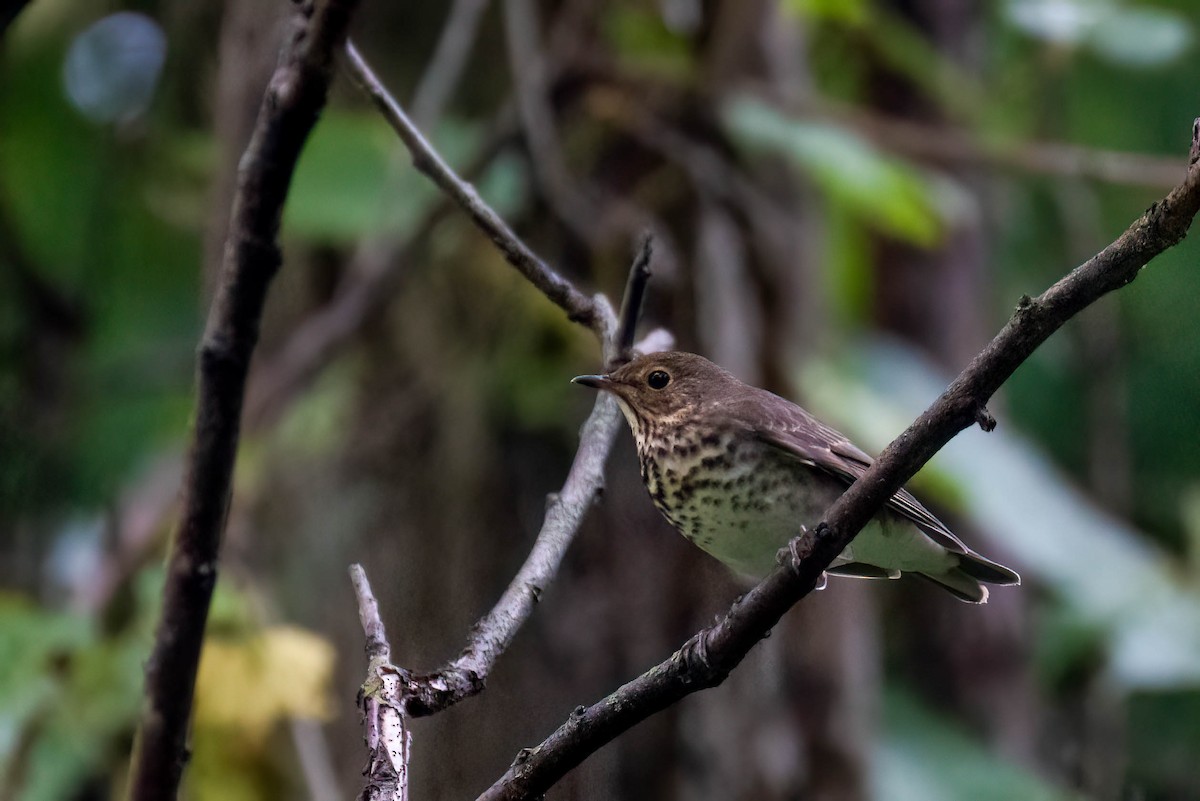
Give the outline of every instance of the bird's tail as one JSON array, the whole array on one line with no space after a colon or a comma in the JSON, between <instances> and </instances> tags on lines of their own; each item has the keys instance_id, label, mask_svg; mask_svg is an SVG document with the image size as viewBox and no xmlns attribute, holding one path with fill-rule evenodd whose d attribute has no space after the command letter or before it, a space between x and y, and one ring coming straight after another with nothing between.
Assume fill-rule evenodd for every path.
<instances>
[{"instance_id":1,"label":"bird's tail","mask_svg":"<svg viewBox=\"0 0 1200 801\"><path fill-rule=\"evenodd\" d=\"M958 566L946 572L935 574L917 573L923 578L931 581L961 600L971 603L986 603L988 596L988 589L982 584L1011 585L1020 584L1021 580L1019 574L1009 568L987 559L973 552L958 554L959 560Z\"/></svg>"},{"instance_id":2,"label":"bird's tail","mask_svg":"<svg viewBox=\"0 0 1200 801\"><path fill-rule=\"evenodd\" d=\"M968 575L982 582L1004 586L1013 585L1018 585L1022 582L1020 575L1011 569L972 552L959 555L959 568Z\"/></svg>"},{"instance_id":3,"label":"bird's tail","mask_svg":"<svg viewBox=\"0 0 1200 801\"><path fill-rule=\"evenodd\" d=\"M986 603L989 595L988 590L978 580L961 568L954 568L947 571L935 574L925 573L914 574L937 585L942 589L949 592L962 601L978 604Z\"/></svg>"}]
</instances>

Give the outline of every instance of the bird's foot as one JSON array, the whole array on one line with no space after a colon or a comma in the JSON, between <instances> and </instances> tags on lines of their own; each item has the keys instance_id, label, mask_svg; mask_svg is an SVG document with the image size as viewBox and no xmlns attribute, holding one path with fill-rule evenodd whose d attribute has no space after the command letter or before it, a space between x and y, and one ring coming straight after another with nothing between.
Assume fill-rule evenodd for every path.
<instances>
[{"instance_id":1,"label":"bird's foot","mask_svg":"<svg viewBox=\"0 0 1200 801\"><path fill-rule=\"evenodd\" d=\"M708 669L710 665L707 649L707 636L709 631L705 629L692 636L684 644L674 655L674 661L682 663L685 668L698 668Z\"/></svg>"},{"instance_id":2,"label":"bird's foot","mask_svg":"<svg viewBox=\"0 0 1200 801\"><path fill-rule=\"evenodd\" d=\"M807 527L801 525L800 529L800 533L789 541L787 546L788 556L788 565L793 572L797 572L807 555L801 552L801 546L808 531Z\"/></svg>"},{"instance_id":3,"label":"bird's foot","mask_svg":"<svg viewBox=\"0 0 1200 801\"><path fill-rule=\"evenodd\" d=\"M799 573L804 562L810 558L813 543L806 536L809 532L808 528L802 525L799 534L788 541L787 546L779 551L777 558L779 564L787 567L794 573ZM823 590L827 585L827 574L822 572L815 583L814 590ZM822 531L818 528L818 534Z\"/></svg>"}]
</instances>

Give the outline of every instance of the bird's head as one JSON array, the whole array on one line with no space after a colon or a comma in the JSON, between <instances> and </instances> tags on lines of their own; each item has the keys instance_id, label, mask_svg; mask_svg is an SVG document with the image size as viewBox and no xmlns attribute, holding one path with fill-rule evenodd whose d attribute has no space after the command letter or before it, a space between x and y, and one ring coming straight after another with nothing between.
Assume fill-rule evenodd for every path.
<instances>
[{"instance_id":1,"label":"bird's head","mask_svg":"<svg viewBox=\"0 0 1200 801\"><path fill-rule=\"evenodd\" d=\"M637 431L645 422L676 423L693 412L707 400L721 396L722 390L737 384L737 380L723 369L701 356L681 351L655 353L638 357L607 375L582 375L572 379L573 383L611 392L615 395L631 426Z\"/></svg>"}]
</instances>

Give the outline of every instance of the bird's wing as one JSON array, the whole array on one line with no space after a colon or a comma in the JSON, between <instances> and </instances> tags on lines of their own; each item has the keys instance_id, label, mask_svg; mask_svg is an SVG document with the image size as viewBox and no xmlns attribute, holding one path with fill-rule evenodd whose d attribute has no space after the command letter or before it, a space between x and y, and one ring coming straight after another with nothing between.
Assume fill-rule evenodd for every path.
<instances>
[{"instance_id":1,"label":"bird's wing","mask_svg":"<svg viewBox=\"0 0 1200 801\"><path fill-rule=\"evenodd\" d=\"M849 485L864 474L874 459L836 430L824 424L796 405L787 402L787 406L781 409L779 404L771 404L779 413L757 426L755 433L766 443L776 448L787 456L834 476ZM946 526L931 513L910 493L902 487L888 502L888 507L914 523L940 545L953 552L964 554L971 552Z\"/></svg>"}]
</instances>

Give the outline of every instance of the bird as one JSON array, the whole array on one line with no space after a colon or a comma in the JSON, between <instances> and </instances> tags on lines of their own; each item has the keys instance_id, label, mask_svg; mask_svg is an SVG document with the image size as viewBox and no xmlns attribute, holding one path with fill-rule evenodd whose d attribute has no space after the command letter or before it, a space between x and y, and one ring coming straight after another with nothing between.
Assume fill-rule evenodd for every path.
<instances>
[{"instance_id":1,"label":"bird","mask_svg":"<svg viewBox=\"0 0 1200 801\"><path fill-rule=\"evenodd\" d=\"M818 520L848 486L872 464L872 457L798 405L772 392L747 384L702 356L678 350L640 355L606 375L579 375L572 382L613 394L633 433L643 481L656 507L683 536L737 572L758 579L776 567L778 550ZM827 575L896 580L904 572L926 579L964 602L985 603L989 594L986 585L1019 585L1021 577L1013 570L972 551L908 491L902 488L827 568Z\"/></svg>"}]
</instances>

